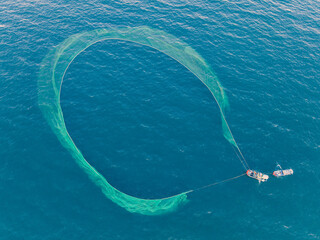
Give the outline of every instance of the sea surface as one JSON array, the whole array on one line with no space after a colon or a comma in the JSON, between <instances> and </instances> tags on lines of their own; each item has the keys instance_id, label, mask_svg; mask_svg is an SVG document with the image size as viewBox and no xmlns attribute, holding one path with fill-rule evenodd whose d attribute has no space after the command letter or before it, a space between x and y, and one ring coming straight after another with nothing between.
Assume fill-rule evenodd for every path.
<instances>
[{"instance_id":1,"label":"sea surface","mask_svg":"<svg viewBox=\"0 0 320 240\"><path fill-rule=\"evenodd\" d=\"M199 1L193 0L123 1L81 0L77 1L29 0L1 0L0 6L0 240L34 240L161 239L179 240L212 239L260 240L267 239L320 239L320 30L320 4L319 0L267 1ZM49 51L71 35L99 28L137 27L147 26L167 32L186 42L205 58L215 72L228 95L230 106L226 116L234 136L251 168L267 173L274 171L277 161L284 168L292 168L295 175L280 179L271 176L267 183L260 183L246 177L189 194L189 204L172 213L159 216L146 216L130 213L108 200L76 164L72 157L61 145L41 114L37 101L37 80L41 61ZM69 133L87 160L116 188L131 195L143 198L159 198L166 197L244 173L244 169L228 142L223 138L218 106L205 86L183 66L162 53L147 47L121 41L109 40L91 46L77 57L67 71L62 88L61 103Z\"/></svg>"}]
</instances>

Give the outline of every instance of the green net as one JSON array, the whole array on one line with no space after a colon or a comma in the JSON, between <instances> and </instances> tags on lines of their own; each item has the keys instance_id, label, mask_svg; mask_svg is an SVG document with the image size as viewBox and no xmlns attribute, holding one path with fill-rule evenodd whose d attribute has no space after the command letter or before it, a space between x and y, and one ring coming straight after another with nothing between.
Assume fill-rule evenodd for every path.
<instances>
[{"instance_id":1,"label":"green net","mask_svg":"<svg viewBox=\"0 0 320 240\"><path fill-rule=\"evenodd\" d=\"M112 201L130 212L138 213L148 215L156 215L166 213L174 210L187 201L187 192L170 197L161 199L142 199L131 196L124 193L111 186L108 182L94 167L89 164L74 143L66 128L60 103L60 97L61 87L65 73L73 60L82 52L87 48L97 42L110 39L122 40L132 42L153 48L165 54L174 59L185 67L197 77L210 91L218 104L221 114L223 134L230 143L238 149L237 145L225 119L224 112L228 104L226 96L216 76L202 57L193 49L185 43L173 36L165 32L147 27L137 27L135 28L127 28L112 30L104 29L100 29L71 36L48 53L41 65L38 83L39 91L38 99L40 108L44 116L61 143L70 153L77 163L97 186L101 188L102 192Z\"/></svg>"}]
</instances>

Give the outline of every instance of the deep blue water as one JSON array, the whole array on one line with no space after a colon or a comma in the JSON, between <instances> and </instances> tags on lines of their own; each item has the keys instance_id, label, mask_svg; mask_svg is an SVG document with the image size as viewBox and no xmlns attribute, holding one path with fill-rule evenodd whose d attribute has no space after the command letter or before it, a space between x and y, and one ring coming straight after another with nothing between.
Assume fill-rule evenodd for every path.
<instances>
[{"instance_id":1,"label":"deep blue water","mask_svg":"<svg viewBox=\"0 0 320 240\"><path fill-rule=\"evenodd\" d=\"M96 1L34 1L28 0L0 1L0 160L0 239L185 239L320 239L320 174L320 114L320 1ZM103 27L139 26L144 25L166 31L185 41L202 55L213 68L227 92L230 103L227 119L235 137L250 166L264 172L273 172L277 160L283 167L294 168L294 176L281 179L270 178L268 182L259 185L256 181L243 177L236 181L223 184L190 195L188 204L171 214L153 217L131 214L108 200L77 166L72 158L60 144L46 123L37 105L37 79L40 63L49 50L73 34ZM118 41L107 41L93 45L78 56L68 69L62 89L61 102L69 133L88 161L115 187L126 193L142 198L158 198L172 195L242 173L243 169L230 145L222 136L218 108L205 86L182 66L165 55L147 47Z\"/></svg>"}]
</instances>

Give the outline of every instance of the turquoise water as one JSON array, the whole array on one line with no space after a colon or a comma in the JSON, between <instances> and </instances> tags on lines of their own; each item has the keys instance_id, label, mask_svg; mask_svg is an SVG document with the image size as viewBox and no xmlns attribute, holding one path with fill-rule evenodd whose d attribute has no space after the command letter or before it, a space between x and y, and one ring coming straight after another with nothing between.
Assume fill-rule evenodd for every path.
<instances>
[{"instance_id":1,"label":"turquoise water","mask_svg":"<svg viewBox=\"0 0 320 240\"><path fill-rule=\"evenodd\" d=\"M0 75L1 79L0 98L0 156L3 163L0 168L0 239L274 239L319 239L319 155L319 65L319 16L320 4L316 2L184 2L118 2L80 1L76 3L61 2L8 1L0 3ZM227 118L234 135L251 167L266 172L273 171L276 161L295 170L295 175L284 179L271 179L262 185L246 177L192 194L188 204L174 212L163 216L143 216L130 213L109 201L78 167L72 158L59 143L42 116L37 104L37 78L41 62L49 50L73 34L98 28L133 27L144 25L163 30L183 40L199 52L213 68L225 88L231 106ZM243 169L231 147L223 137L218 107L203 84L182 66L163 54L149 48L119 41L106 41L92 46L78 56L67 71L62 89L61 102L67 127L71 136L88 161L115 187L128 194L143 198L162 198L242 173Z\"/></svg>"}]
</instances>

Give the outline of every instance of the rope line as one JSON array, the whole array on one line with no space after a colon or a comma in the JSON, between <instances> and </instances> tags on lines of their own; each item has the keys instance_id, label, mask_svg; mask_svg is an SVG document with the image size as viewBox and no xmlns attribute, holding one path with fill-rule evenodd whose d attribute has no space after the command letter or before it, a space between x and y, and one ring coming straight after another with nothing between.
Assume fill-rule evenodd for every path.
<instances>
[{"instance_id":1,"label":"rope line","mask_svg":"<svg viewBox=\"0 0 320 240\"><path fill-rule=\"evenodd\" d=\"M231 178L230 178L217 182L206 185L192 190L190 190L184 193L189 193L201 190L207 188L220 184L226 182L234 180L243 176L247 174L245 173L242 174Z\"/></svg>"},{"instance_id":2,"label":"rope line","mask_svg":"<svg viewBox=\"0 0 320 240\"><path fill-rule=\"evenodd\" d=\"M241 153L240 149L235 147L235 146L232 145L232 147L236 155L245 169L246 170L250 169L249 165L248 164ZM239 155L240 153L240 157Z\"/></svg>"},{"instance_id":3,"label":"rope line","mask_svg":"<svg viewBox=\"0 0 320 240\"><path fill-rule=\"evenodd\" d=\"M248 168L247 167L239 155L239 154L235 147L233 145L232 148L234 151L237 157L243 166L247 171Z\"/></svg>"},{"instance_id":4,"label":"rope line","mask_svg":"<svg viewBox=\"0 0 320 240\"><path fill-rule=\"evenodd\" d=\"M249 170L250 168L248 164L241 151L239 147L237 147L238 150L243 160L248 168Z\"/></svg>"}]
</instances>

